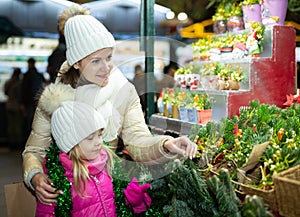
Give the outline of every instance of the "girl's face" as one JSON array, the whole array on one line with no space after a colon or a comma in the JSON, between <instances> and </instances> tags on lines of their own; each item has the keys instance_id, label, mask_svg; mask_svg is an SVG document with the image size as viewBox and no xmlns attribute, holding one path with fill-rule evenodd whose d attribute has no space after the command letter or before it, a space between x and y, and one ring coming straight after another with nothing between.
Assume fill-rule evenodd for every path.
<instances>
[{"instance_id":1,"label":"girl's face","mask_svg":"<svg viewBox=\"0 0 300 217\"><path fill-rule=\"evenodd\" d=\"M88 136L79 143L79 146L81 150L81 156L83 160L85 160L89 161L94 159L98 157L96 156L99 156L99 152L101 149L103 144L102 135L103 129L96 131Z\"/></svg>"},{"instance_id":2,"label":"girl's face","mask_svg":"<svg viewBox=\"0 0 300 217\"><path fill-rule=\"evenodd\" d=\"M88 81L92 83L94 83L102 87L106 86L108 84L109 78L110 73L113 67L112 57L113 49L111 48L104 48L102 49L97 51L91 54L83 59L79 62L74 65L75 68L79 69L80 74Z\"/></svg>"}]
</instances>

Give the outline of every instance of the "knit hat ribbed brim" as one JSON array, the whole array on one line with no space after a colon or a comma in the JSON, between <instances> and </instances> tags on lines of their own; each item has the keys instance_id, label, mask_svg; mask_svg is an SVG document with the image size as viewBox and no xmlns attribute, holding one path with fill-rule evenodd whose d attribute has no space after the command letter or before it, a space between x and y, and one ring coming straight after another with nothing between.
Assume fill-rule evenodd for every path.
<instances>
[{"instance_id":1,"label":"knit hat ribbed brim","mask_svg":"<svg viewBox=\"0 0 300 217\"><path fill-rule=\"evenodd\" d=\"M82 59L96 51L105 48L114 47L116 43L114 38L110 32L106 28L104 25L91 15L77 15L68 19L65 25L65 30L64 28L67 49L66 53L67 61L71 66Z\"/></svg>"},{"instance_id":2,"label":"knit hat ribbed brim","mask_svg":"<svg viewBox=\"0 0 300 217\"><path fill-rule=\"evenodd\" d=\"M93 107L85 103L74 101L64 101L53 113L51 119L51 132L57 144L61 151L67 153L75 146L88 136L98 130L106 127L106 123L100 113L96 111Z\"/></svg>"}]
</instances>

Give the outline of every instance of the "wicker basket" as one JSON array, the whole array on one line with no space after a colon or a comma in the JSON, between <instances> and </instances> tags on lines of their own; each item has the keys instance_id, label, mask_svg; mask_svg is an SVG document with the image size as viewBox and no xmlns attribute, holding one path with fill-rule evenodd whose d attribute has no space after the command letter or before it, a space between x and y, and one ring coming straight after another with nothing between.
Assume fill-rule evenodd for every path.
<instances>
[{"instance_id":1,"label":"wicker basket","mask_svg":"<svg viewBox=\"0 0 300 217\"><path fill-rule=\"evenodd\" d=\"M255 167L250 170L246 172L239 168L237 170L238 182L236 183L239 187L239 191L246 195L256 195L262 198L265 204L273 211L278 211L278 208L275 193L276 189L266 190L260 189L251 185L251 183L254 183L258 181L259 171L260 173L259 165L256 165Z\"/></svg>"},{"instance_id":2,"label":"wicker basket","mask_svg":"<svg viewBox=\"0 0 300 217\"><path fill-rule=\"evenodd\" d=\"M238 196L241 200L247 195L252 195L250 196L256 195L262 198L264 203L267 206L273 211L278 211L277 201L276 198L275 193L276 189L267 190L263 190L258 188L256 188L250 185L250 182L248 182L243 183L232 180L233 184L237 185L236 186L236 192ZM228 169L230 171L232 168L225 167L225 164L220 164L218 165L208 172L204 170L202 171L207 180L210 176L214 175L218 175L218 170L222 168ZM256 180L257 175L254 175L258 172L254 169L253 172L247 175L247 177L248 181L251 180ZM238 173L240 173L240 170L238 170Z\"/></svg>"},{"instance_id":3,"label":"wicker basket","mask_svg":"<svg viewBox=\"0 0 300 217\"><path fill-rule=\"evenodd\" d=\"M276 211L278 210L277 202L275 194L275 189L268 190L264 190L257 188L251 186L246 184L236 182L236 184L240 186L239 190L243 193L247 195L256 195L262 198L264 202L271 210Z\"/></svg>"},{"instance_id":4,"label":"wicker basket","mask_svg":"<svg viewBox=\"0 0 300 217\"><path fill-rule=\"evenodd\" d=\"M300 215L300 165L296 166L281 172L273 176L273 180L275 184L276 194L276 198L278 205L278 210L280 214L286 217L299 217Z\"/></svg>"}]
</instances>

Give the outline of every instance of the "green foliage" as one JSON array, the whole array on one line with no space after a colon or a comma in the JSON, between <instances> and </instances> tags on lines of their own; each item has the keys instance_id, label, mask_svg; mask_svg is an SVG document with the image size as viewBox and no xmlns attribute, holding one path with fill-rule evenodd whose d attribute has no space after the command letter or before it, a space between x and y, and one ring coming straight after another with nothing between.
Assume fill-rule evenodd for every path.
<instances>
[{"instance_id":1,"label":"green foliage","mask_svg":"<svg viewBox=\"0 0 300 217\"><path fill-rule=\"evenodd\" d=\"M214 216L226 217L224 216L236 217L240 217L241 215L239 211L240 207L240 201L236 195L235 190L231 183L231 180L229 174L227 170L220 170L219 172L219 176L214 175L208 179L208 185L211 190L211 193L214 195L216 207L218 207L218 214Z\"/></svg>"},{"instance_id":2,"label":"green foliage","mask_svg":"<svg viewBox=\"0 0 300 217\"><path fill-rule=\"evenodd\" d=\"M124 189L127 187L129 182L130 182L129 177L129 173L124 168L122 163L122 159L116 158L114 160L114 168L112 176L113 176L113 186L115 195L115 199L116 211L119 217L142 217L146 216L157 217L162 217L164 216L162 211L160 207L150 207L146 212L139 214L135 214L131 208L126 202L126 198L124 193Z\"/></svg>"},{"instance_id":3,"label":"green foliage","mask_svg":"<svg viewBox=\"0 0 300 217\"><path fill-rule=\"evenodd\" d=\"M199 160L203 168L203 162L207 162L206 167L223 162L233 161L238 168L246 165L250 154L254 146L266 142L270 143L262 155L259 159L259 166L261 166L261 171L256 184L259 188L268 189L274 185L272 178L273 175L287 169L300 163L300 132L300 105L294 104L286 109L282 109L274 105L260 104L258 100L253 100L248 106L240 111L240 115L222 119L218 122L212 122L201 128L196 134L190 135L190 138L195 138L200 152ZM232 175L237 174L234 171ZM235 179L237 177L231 176Z\"/></svg>"},{"instance_id":4,"label":"green foliage","mask_svg":"<svg viewBox=\"0 0 300 217\"><path fill-rule=\"evenodd\" d=\"M163 177L150 181L151 187L148 192L152 200L152 204L150 208L147 212L140 215L133 215L136 216L161 216L180 217L184 216L191 217L247 217L242 214L242 204L237 196L229 174L227 170L220 170L218 175L214 175L208 179L202 174L197 163L189 159L185 159L181 161L176 160L165 165L164 170L170 172ZM140 177L144 176L143 173L149 173L147 167L141 167ZM263 212L264 206L262 202L261 212Z\"/></svg>"},{"instance_id":5,"label":"green foliage","mask_svg":"<svg viewBox=\"0 0 300 217\"><path fill-rule=\"evenodd\" d=\"M241 16L243 15L242 8L242 1L236 0L210 0L209 5L208 3L207 8L209 8L213 5L217 5L216 7L216 11L212 18L212 20L216 21L217 20L228 20L230 16Z\"/></svg>"},{"instance_id":6,"label":"green foliage","mask_svg":"<svg viewBox=\"0 0 300 217\"><path fill-rule=\"evenodd\" d=\"M242 1L244 6L247 6L257 4L261 4L261 0L244 0Z\"/></svg>"},{"instance_id":7,"label":"green foliage","mask_svg":"<svg viewBox=\"0 0 300 217\"><path fill-rule=\"evenodd\" d=\"M293 12L295 12L299 14L300 12L300 1L298 0L289 0L288 3L288 10L289 10Z\"/></svg>"},{"instance_id":8,"label":"green foliage","mask_svg":"<svg viewBox=\"0 0 300 217\"><path fill-rule=\"evenodd\" d=\"M273 216L270 212L265 209L264 204L262 198L255 195L251 196L250 195L246 195L244 203L242 209L242 216L249 217L271 217Z\"/></svg>"},{"instance_id":9,"label":"green foliage","mask_svg":"<svg viewBox=\"0 0 300 217\"><path fill-rule=\"evenodd\" d=\"M151 187L151 198L160 198L154 201L154 206L162 206L164 203L163 208L164 213L168 216L178 217L187 216L199 216L199 214L202 216L214 216L215 207L212 199L208 191L205 180L199 171L197 171L197 166L191 160L187 160L184 162L176 162L170 165L176 168L169 174L163 178L158 180L154 180Z\"/></svg>"}]
</instances>

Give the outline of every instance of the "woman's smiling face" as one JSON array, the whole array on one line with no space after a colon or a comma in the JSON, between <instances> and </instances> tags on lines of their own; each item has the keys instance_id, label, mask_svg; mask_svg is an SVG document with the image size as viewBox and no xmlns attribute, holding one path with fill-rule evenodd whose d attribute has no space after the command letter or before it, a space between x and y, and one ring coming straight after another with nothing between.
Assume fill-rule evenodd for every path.
<instances>
[{"instance_id":1,"label":"woman's smiling face","mask_svg":"<svg viewBox=\"0 0 300 217\"><path fill-rule=\"evenodd\" d=\"M75 68L79 69L80 74L88 81L92 83L94 83L102 87L106 86L108 84L109 78L110 73L113 67L113 63L112 58L113 48L103 48L91 54L83 59L79 62L75 64L74 65Z\"/></svg>"}]
</instances>

